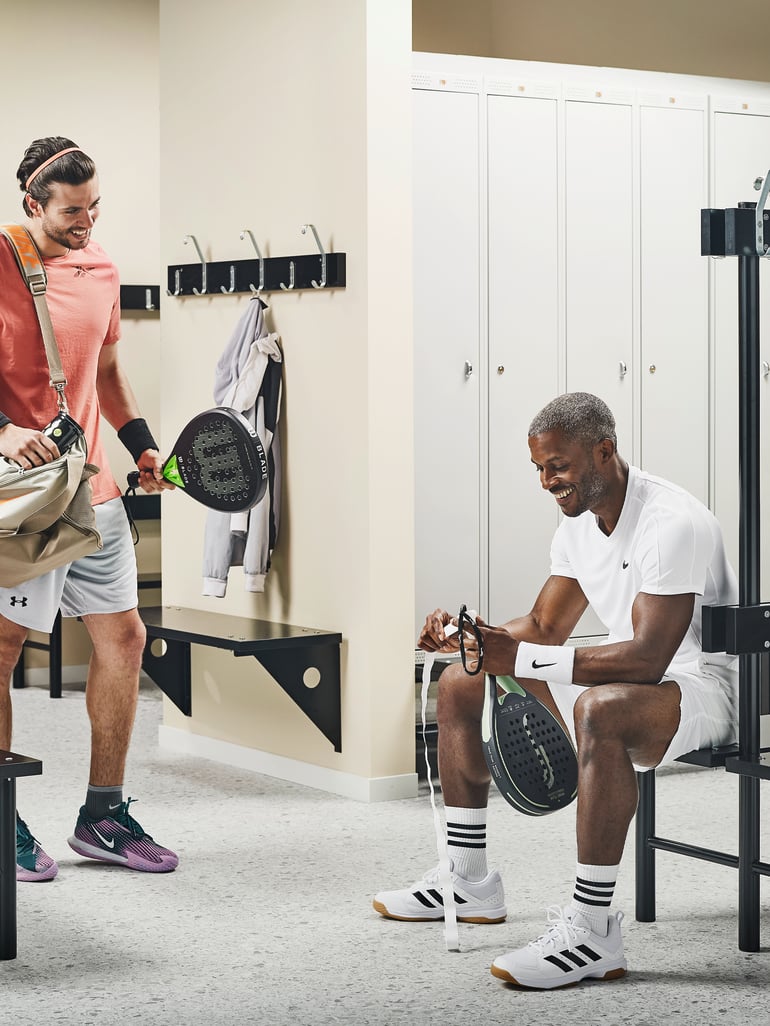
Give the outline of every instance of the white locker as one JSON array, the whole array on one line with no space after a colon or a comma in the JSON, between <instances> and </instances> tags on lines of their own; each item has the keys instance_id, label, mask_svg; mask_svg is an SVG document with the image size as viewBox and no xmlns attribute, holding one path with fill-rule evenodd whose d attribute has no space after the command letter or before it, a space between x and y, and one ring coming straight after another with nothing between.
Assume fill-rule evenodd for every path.
<instances>
[{"instance_id":1,"label":"white locker","mask_svg":"<svg viewBox=\"0 0 770 1026\"><path fill-rule=\"evenodd\" d=\"M480 320L479 100L477 95L450 91L414 90L414 104L414 379L416 503L415 517L416 637L427 613L440 606L453 611L464 601L470 608L481 609L480 580L479 346Z\"/></svg>"},{"instance_id":2,"label":"white locker","mask_svg":"<svg viewBox=\"0 0 770 1026\"><path fill-rule=\"evenodd\" d=\"M709 500L709 323L708 262L700 253L700 210L707 205L707 167L705 147L705 110L653 105L640 107L640 266L641 356L639 368L641 391L641 426L640 463L645 470L681 485L707 505Z\"/></svg>"},{"instance_id":3,"label":"white locker","mask_svg":"<svg viewBox=\"0 0 770 1026\"><path fill-rule=\"evenodd\" d=\"M528 610L549 573L549 550L558 515L554 501L542 491L528 451L527 430L533 416L558 393L559 267L558 238L558 115L556 98L490 95L488 99L488 248L489 270L489 622L501 623Z\"/></svg>"},{"instance_id":4,"label":"white locker","mask_svg":"<svg viewBox=\"0 0 770 1026\"><path fill-rule=\"evenodd\" d=\"M593 392L605 401L616 417L620 453L631 460L634 448L633 427L633 176L632 108L629 104L569 99L565 104L566 274L566 390Z\"/></svg>"}]
</instances>

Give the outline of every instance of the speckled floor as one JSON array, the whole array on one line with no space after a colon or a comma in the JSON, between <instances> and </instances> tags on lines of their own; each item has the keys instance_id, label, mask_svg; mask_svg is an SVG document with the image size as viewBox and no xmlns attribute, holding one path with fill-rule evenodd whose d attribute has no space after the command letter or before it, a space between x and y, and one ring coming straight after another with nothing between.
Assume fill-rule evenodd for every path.
<instances>
[{"instance_id":1,"label":"speckled floor","mask_svg":"<svg viewBox=\"0 0 770 1026\"><path fill-rule=\"evenodd\" d=\"M744 1024L766 1022L770 979L770 914L763 880L762 952L745 954L737 949L736 914L736 871L672 855L658 854L658 923L640 925L633 920L633 849L628 850L616 895L616 906L626 911L624 930L629 972L625 979L545 993L507 988L488 973L494 955L524 944L542 930L545 905L569 899L574 868L574 810L537 820L517 815L495 794L490 818L489 849L505 880L510 920L500 926L460 926L462 952L446 953L441 924L405 924L383 920L370 907L376 890L409 884L437 860L427 789L414 799L370 806L193 758L163 755L156 745L161 701L150 684L142 692L126 792L141 801L131 809L149 832L180 852L181 866L171 875L146 875L80 861L66 844L84 789L88 732L82 693L70 687L61 701L51 701L42 687L14 693L16 751L44 759L44 775L18 782L19 810L61 867L52 884L18 885L19 957L0 964L0 1022L5 1026L109 1026L134 1022L149 1026L224 1026L255 1023L277 1026L472 1024L638 1024ZM734 851L737 780L724 773L682 767L659 775L659 833Z\"/></svg>"}]
</instances>

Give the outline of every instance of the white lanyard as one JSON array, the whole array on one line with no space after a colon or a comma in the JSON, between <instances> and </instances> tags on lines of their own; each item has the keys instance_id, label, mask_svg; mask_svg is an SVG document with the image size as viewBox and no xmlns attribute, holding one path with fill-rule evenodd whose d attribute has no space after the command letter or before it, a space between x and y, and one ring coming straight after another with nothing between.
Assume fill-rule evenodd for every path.
<instances>
[{"instance_id":1,"label":"white lanyard","mask_svg":"<svg viewBox=\"0 0 770 1026\"><path fill-rule=\"evenodd\" d=\"M439 884L441 888L444 912L446 950L453 951L460 950L454 891L446 834L446 826L437 808L429 758L426 734L426 713L429 689L431 681L431 673L435 658L434 653L426 653L423 666L421 697L421 716L426 768L433 814L439 860Z\"/></svg>"}]
</instances>

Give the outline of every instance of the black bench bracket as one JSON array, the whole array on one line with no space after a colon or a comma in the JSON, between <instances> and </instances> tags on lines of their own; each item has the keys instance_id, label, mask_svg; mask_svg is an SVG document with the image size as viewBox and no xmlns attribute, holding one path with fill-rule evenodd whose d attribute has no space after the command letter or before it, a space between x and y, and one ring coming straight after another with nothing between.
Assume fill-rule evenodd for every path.
<instances>
[{"instance_id":1,"label":"black bench bracket","mask_svg":"<svg viewBox=\"0 0 770 1026\"><path fill-rule=\"evenodd\" d=\"M17 957L16 861L16 777L42 774L42 761L7 751L0 751L0 960L11 960Z\"/></svg>"},{"instance_id":2,"label":"black bench bracket","mask_svg":"<svg viewBox=\"0 0 770 1026\"><path fill-rule=\"evenodd\" d=\"M143 658L143 669L186 717L192 715L192 680L190 645L195 644L229 650L236 656L253 656L332 744L335 751L341 752L340 633L211 613L206 611L167 606L141 608L140 613L147 629L147 641ZM158 638L163 642L162 651L156 644Z\"/></svg>"}]
</instances>

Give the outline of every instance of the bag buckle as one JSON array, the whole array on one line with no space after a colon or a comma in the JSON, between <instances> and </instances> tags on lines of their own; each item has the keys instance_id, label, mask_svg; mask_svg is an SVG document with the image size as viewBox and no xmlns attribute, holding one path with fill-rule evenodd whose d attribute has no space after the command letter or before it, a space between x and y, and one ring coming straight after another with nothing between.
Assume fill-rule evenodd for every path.
<instances>
[{"instance_id":1,"label":"bag buckle","mask_svg":"<svg viewBox=\"0 0 770 1026\"><path fill-rule=\"evenodd\" d=\"M44 273L36 274L28 276L28 286L33 296L44 295L46 292L46 277Z\"/></svg>"}]
</instances>

